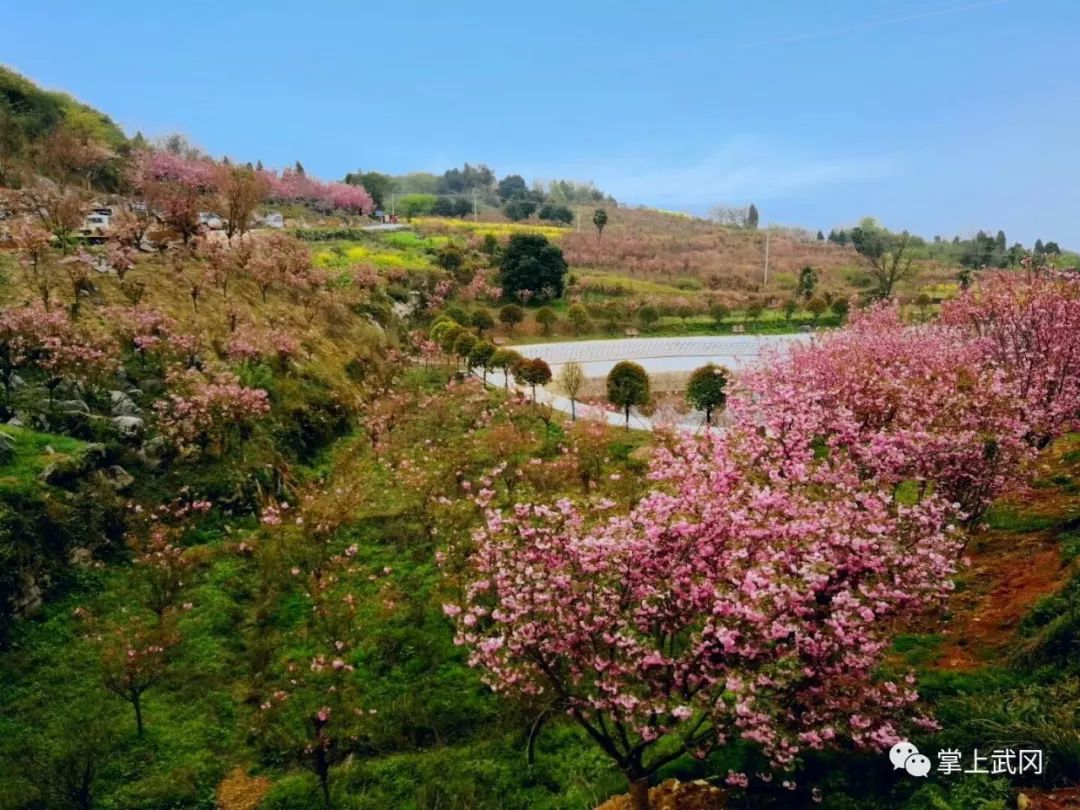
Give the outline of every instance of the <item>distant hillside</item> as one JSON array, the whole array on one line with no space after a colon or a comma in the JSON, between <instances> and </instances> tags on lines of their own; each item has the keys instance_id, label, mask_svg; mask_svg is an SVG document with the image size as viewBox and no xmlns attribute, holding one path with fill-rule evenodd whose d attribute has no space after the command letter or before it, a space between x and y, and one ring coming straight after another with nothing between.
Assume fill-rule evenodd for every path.
<instances>
[{"instance_id":1,"label":"distant hillside","mask_svg":"<svg viewBox=\"0 0 1080 810\"><path fill-rule=\"evenodd\" d=\"M120 149L127 144L127 138L114 121L105 114L61 92L44 90L25 77L0 65L0 183L4 180L4 174L29 157L35 146L51 135L62 130L74 136L99 142L114 150Z\"/></svg>"}]
</instances>

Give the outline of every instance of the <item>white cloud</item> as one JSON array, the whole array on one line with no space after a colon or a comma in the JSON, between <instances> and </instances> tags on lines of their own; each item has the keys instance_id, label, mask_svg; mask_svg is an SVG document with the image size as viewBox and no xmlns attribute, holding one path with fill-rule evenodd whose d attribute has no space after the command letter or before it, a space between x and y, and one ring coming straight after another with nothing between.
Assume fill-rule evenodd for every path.
<instances>
[{"instance_id":1,"label":"white cloud","mask_svg":"<svg viewBox=\"0 0 1080 810\"><path fill-rule=\"evenodd\" d=\"M838 157L803 155L776 148L751 139L741 138L729 142L694 162L663 166L642 157L602 160L580 166L531 172L525 176L564 177L594 181L599 188L625 202L693 206L753 200L780 199L828 185L853 184L879 180L890 176L894 171L893 161L884 158Z\"/></svg>"}]
</instances>

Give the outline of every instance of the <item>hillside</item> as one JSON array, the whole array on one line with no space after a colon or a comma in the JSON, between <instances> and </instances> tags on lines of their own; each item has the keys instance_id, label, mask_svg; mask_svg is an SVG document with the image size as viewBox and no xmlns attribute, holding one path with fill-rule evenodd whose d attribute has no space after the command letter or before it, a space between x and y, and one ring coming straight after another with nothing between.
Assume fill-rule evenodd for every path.
<instances>
[{"instance_id":1,"label":"hillside","mask_svg":"<svg viewBox=\"0 0 1080 810\"><path fill-rule=\"evenodd\" d=\"M210 157L180 141L128 149L90 109L6 75L23 143L18 178L0 193L0 810L592 810L656 810L662 795L697 793L697 807L958 810L1065 807L1080 783L1080 423L1080 281L1061 250L996 253L1008 267L971 266L969 246L927 243L864 220L845 244L792 230L739 227L615 203L590 186L503 184L484 165L411 178L430 211L376 223L377 189L310 177L300 164L283 171ZM623 361L590 384L512 351L516 342L613 337L816 331L749 368L702 367L672 396L714 414L722 429L630 431L630 412L647 413L660 400L643 368ZM536 389L560 392L627 416L628 428L553 410ZM434 215L438 200L473 196L469 183L487 184L484 215ZM1013 769L943 770L943 751L970 761L981 751ZM1042 754L1037 773L1001 752ZM580 204L582 222L538 214ZM109 221L94 231L83 220L93 208Z\"/></svg>"},{"instance_id":2,"label":"hillside","mask_svg":"<svg viewBox=\"0 0 1080 810\"><path fill-rule=\"evenodd\" d=\"M126 147L128 140L120 129L107 115L60 92L44 90L14 71L0 64L0 184L6 184L14 179L13 173L17 167L33 159L35 152L40 152L50 139L61 135L102 144L107 150L116 151ZM111 183L115 180L103 174L97 178L98 182Z\"/></svg>"}]
</instances>

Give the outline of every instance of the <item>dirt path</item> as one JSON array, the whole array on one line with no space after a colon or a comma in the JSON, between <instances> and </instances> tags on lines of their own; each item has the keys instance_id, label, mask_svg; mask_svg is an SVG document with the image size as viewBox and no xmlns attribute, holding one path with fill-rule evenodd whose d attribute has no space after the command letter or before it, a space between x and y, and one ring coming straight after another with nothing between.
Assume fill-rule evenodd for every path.
<instances>
[{"instance_id":1,"label":"dirt path","mask_svg":"<svg viewBox=\"0 0 1080 810\"><path fill-rule=\"evenodd\" d=\"M1080 437L1074 435L1062 441L1042 458L1033 474L1044 482L1058 480L1061 484L1026 487L1003 500L1006 518L997 520L999 527L974 534L967 551L971 562L960 578L961 589L952 599L952 618L946 626L937 665L945 669L966 670L991 663L1011 653L1017 646L1016 629L1038 599L1062 589L1080 564L1076 561L1067 563L1062 559L1060 534L1076 523L1080 514L1080 496L1075 485L1080 479L1080 460L1075 452L1080 445Z\"/></svg>"}]
</instances>

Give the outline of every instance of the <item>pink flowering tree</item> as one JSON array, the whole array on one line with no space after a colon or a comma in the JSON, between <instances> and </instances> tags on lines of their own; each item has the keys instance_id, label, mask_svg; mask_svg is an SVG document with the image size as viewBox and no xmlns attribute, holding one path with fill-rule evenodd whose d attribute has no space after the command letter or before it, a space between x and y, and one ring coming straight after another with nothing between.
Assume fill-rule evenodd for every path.
<instances>
[{"instance_id":1,"label":"pink flowering tree","mask_svg":"<svg viewBox=\"0 0 1080 810\"><path fill-rule=\"evenodd\" d=\"M372 574L357 563L358 546L351 545L339 553L330 553L329 544L339 530L350 521L367 490L359 482L343 483L330 492L316 486L298 496L296 505L275 501L265 503L260 516L264 538L259 551L279 566L282 559L288 560L284 588L298 589L311 607L305 613L304 650L289 649L271 667L264 695L253 725L261 745L297 762L316 774L325 807L331 808L330 768L359 747L359 742L369 734L370 719L376 712L363 702L364 682L354 668L364 635L359 625L357 585L370 579Z\"/></svg>"},{"instance_id":2,"label":"pink flowering tree","mask_svg":"<svg viewBox=\"0 0 1080 810\"><path fill-rule=\"evenodd\" d=\"M282 234L275 233L259 240L252 256L245 269L246 273L256 284L265 303L269 289L276 287L298 290L308 286L312 277L312 268L310 251L306 245L298 239Z\"/></svg>"},{"instance_id":3,"label":"pink flowering tree","mask_svg":"<svg viewBox=\"0 0 1080 810\"><path fill-rule=\"evenodd\" d=\"M955 501L970 520L977 519L1006 485L1013 481L1032 448L1022 439L1027 431L1022 404L1013 394L1001 369L986 362L984 346L955 329L938 324L905 325L895 307L884 305L853 317L850 327L830 334L812 344L793 348L785 357L742 376L740 382L753 397L759 413L766 419L794 418L812 402L823 421L817 430L833 434L846 425L854 430L848 444L864 476L894 490L904 485L931 486L951 501Z\"/></svg>"},{"instance_id":4,"label":"pink flowering tree","mask_svg":"<svg viewBox=\"0 0 1080 810\"><path fill-rule=\"evenodd\" d=\"M300 349L300 343L289 331L282 329L275 329L264 331L248 326L244 326L237 329L232 333L226 346L226 356L232 361L242 363L253 363L272 360L281 368L286 368L290 361L298 356Z\"/></svg>"},{"instance_id":5,"label":"pink flowering tree","mask_svg":"<svg viewBox=\"0 0 1080 810\"><path fill-rule=\"evenodd\" d=\"M174 230L186 244L199 232L199 215L217 192L220 179L218 166L208 158L187 156L164 151L146 151L136 154L132 178L133 185L145 199L148 207L166 225Z\"/></svg>"},{"instance_id":6,"label":"pink flowering tree","mask_svg":"<svg viewBox=\"0 0 1080 810\"><path fill-rule=\"evenodd\" d=\"M200 348L198 339L181 331L176 321L167 315L151 307L111 307L104 311L105 319L112 327L124 350L137 358L139 367L144 369L148 366L164 369L176 364L187 367L193 365Z\"/></svg>"},{"instance_id":7,"label":"pink flowering tree","mask_svg":"<svg viewBox=\"0 0 1080 810\"><path fill-rule=\"evenodd\" d=\"M133 618L106 634L101 640L103 682L106 689L131 704L134 714L137 732L140 737L144 735L143 695L167 674L171 649L180 641L176 631L165 625L149 627Z\"/></svg>"},{"instance_id":8,"label":"pink flowering tree","mask_svg":"<svg viewBox=\"0 0 1080 810\"><path fill-rule=\"evenodd\" d=\"M183 535L191 526L194 519L209 512L214 504L204 498L195 497L185 486L176 500L159 505L151 510L145 510L139 505L130 503L128 545L133 554L133 569L142 588L144 605L157 617L158 626L162 626L178 610L187 610L193 606L190 602L181 603L181 596L190 586L195 573L196 561L182 541Z\"/></svg>"},{"instance_id":9,"label":"pink flowering tree","mask_svg":"<svg viewBox=\"0 0 1080 810\"><path fill-rule=\"evenodd\" d=\"M20 372L32 381L38 380L48 390L50 402L57 387L65 382L90 386L115 367L117 356L115 344L104 335L72 321L67 312L47 310L38 305L6 309L0 315L0 377L3 381L5 407L10 407L11 385L14 374Z\"/></svg>"},{"instance_id":10,"label":"pink flowering tree","mask_svg":"<svg viewBox=\"0 0 1080 810\"><path fill-rule=\"evenodd\" d=\"M18 253L18 260L21 267L27 284L39 298L43 307L48 310L51 304L53 292L56 282L56 264L52 242L53 236L50 231L31 222L16 219L9 227L11 241Z\"/></svg>"},{"instance_id":11,"label":"pink flowering tree","mask_svg":"<svg viewBox=\"0 0 1080 810\"><path fill-rule=\"evenodd\" d=\"M916 325L904 324L896 308L885 305L855 316L847 329L829 334L811 345L794 348L787 356L741 378L764 418L796 412L802 402L815 402L826 419L819 429L828 433L850 418L856 429L850 445L864 475L893 488L909 485L934 488L960 508L970 522L979 519L994 499L1016 480L1035 452L1076 422L1080 391L1080 283L1063 277L1002 275L972 289L945 307L941 321Z\"/></svg>"},{"instance_id":12,"label":"pink flowering tree","mask_svg":"<svg viewBox=\"0 0 1080 810\"><path fill-rule=\"evenodd\" d=\"M540 702L576 721L627 777L636 808L648 808L648 779L658 768L688 752L700 758L737 737L758 744L777 769L791 769L800 753L847 741L863 749L887 747L899 738L901 716L928 723L912 706L917 696L909 681L880 681L873 675L889 642L890 622L937 605L948 591L958 545L946 528L947 506L933 496L907 507L863 480L840 435L822 453L814 419L793 421L781 442L766 428L689 438L656 456L649 474L659 488L625 516L607 516L609 503L585 512L568 501L491 510L470 554L460 601L445 605L474 664L495 691ZM493 493L480 491L481 504Z\"/></svg>"},{"instance_id":13,"label":"pink flowering tree","mask_svg":"<svg viewBox=\"0 0 1080 810\"><path fill-rule=\"evenodd\" d=\"M1019 403L1025 428L1025 439L1035 447L1043 447L1057 435L1075 425L1080 407L1080 278L1071 275L1032 271L1027 277L1003 273L995 274L943 307L942 321L981 341L985 363L1001 371L1006 389Z\"/></svg>"},{"instance_id":14,"label":"pink flowering tree","mask_svg":"<svg viewBox=\"0 0 1080 810\"><path fill-rule=\"evenodd\" d=\"M269 174L269 196L280 201L310 205L317 210L327 213L337 210L352 214L365 215L371 213L375 208L373 197L361 186L336 182L324 182L308 176L304 172L288 168L281 175Z\"/></svg>"},{"instance_id":15,"label":"pink flowering tree","mask_svg":"<svg viewBox=\"0 0 1080 810\"><path fill-rule=\"evenodd\" d=\"M244 386L236 375L228 372L221 372L207 376L195 370L171 374L168 381L170 392L154 405L160 432L181 457L196 457L206 454L217 457L225 453L248 433L252 425L270 411L269 397L265 390Z\"/></svg>"}]
</instances>

